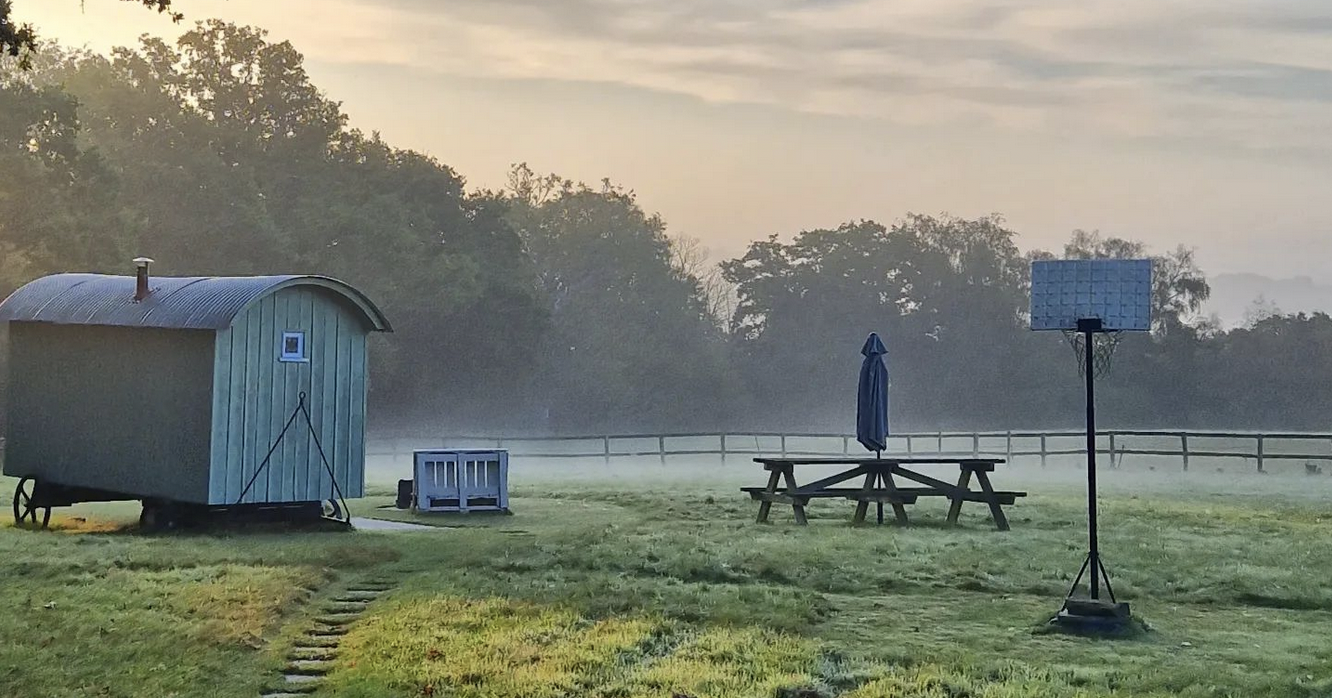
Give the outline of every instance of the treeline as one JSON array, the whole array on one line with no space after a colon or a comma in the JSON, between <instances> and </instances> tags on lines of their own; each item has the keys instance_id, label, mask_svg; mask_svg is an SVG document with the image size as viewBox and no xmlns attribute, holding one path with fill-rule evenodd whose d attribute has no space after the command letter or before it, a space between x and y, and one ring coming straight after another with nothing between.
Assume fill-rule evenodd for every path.
<instances>
[{"instance_id":1,"label":"treeline","mask_svg":"<svg viewBox=\"0 0 1332 698\"><path fill-rule=\"evenodd\" d=\"M362 287L389 314L398 332L375 340L372 403L375 427L523 433L743 429L841 430L851 428L859 347L868 331L879 331L889 348L893 429L1059 427L1077 424L1081 396L1073 355L1060 336L1026 330L1029 263L1039 257L1135 257L1151 252L1138 243L1076 231L1062 250L1022 252L1002 219L909 216L889 227L867 220L758 241L740 258L711 264L695 241L670 235L663 220L642 210L633 194L606 181L593 188L517 165L502 191L471 190L449 166L350 127L339 105L312 85L293 46L269 41L261 30L209 21L171 45L154 38L104 56L45 48L30 71L0 72L0 294L43 274L70 270L127 273L133 256L153 256L156 273L175 275L322 273ZM1197 315L1209 288L1187 249L1159 254L1153 335L1125 339L1101 402L1110 424L1126 427L1330 428L1324 386L1332 376L1332 320L1325 316L1269 316L1227 333Z\"/></svg>"}]
</instances>

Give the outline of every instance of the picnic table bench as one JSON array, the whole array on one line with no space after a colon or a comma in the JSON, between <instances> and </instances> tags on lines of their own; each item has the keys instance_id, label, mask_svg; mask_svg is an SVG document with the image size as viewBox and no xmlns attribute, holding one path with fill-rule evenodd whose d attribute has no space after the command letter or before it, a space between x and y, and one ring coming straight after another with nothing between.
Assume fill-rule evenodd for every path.
<instances>
[{"instance_id":1,"label":"picnic table bench","mask_svg":"<svg viewBox=\"0 0 1332 698\"><path fill-rule=\"evenodd\" d=\"M905 506L916 502L918 498L936 496L950 499L947 523L956 524L963 502L979 502L988 504L993 522L1000 531L1010 530L1002 507L1014 504L1017 498L1026 496L1025 492L994 490L988 476L1003 459L962 457L958 458L935 457L921 458L860 458L754 458L769 474L767 486L740 488L760 503L757 522L766 523L773 503L791 504L797 524L807 524L805 507L812 498L843 498L857 502L853 523L863 524L869 503L879 504L881 519L883 503L890 505L899 524L908 523ZM852 466L833 475L802 485L796 484L795 465ZM915 466L956 464L961 472L956 483L946 482L919 472ZM834 487L839 483L864 477L862 487ZM897 487L895 476L912 481L923 486ZM978 491L969 488L973 477L979 486Z\"/></svg>"}]
</instances>

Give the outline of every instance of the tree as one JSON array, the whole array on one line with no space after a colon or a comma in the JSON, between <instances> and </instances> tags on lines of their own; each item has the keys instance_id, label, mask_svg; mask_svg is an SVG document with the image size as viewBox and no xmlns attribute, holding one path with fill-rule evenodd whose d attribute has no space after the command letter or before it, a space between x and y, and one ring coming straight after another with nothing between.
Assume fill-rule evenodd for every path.
<instances>
[{"instance_id":1,"label":"tree","mask_svg":"<svg viewBox=\"0 0 1332 698\"><path fill-rule=\"evenodd\" d=\"M426 155L398 149L348 127L339 106L312 85L293 46L268 41L263 31L214 21L200 24L173 44L146 37L136 49L118 48L111 57L45 50L29 71L10 70L0 83L0 159L14 161L0 163L0 246L6 278L18 284L40 274L69 269L123 272L128 259L140 253L155 257L163 274L209 275L311 272L336 276L366 290L394 320L398 330L377 351L373 394L380 417L428 415L433 422L486 423L505 406L490 395L511 393L532 362L543 325L529 264L518 237L505 221L506 205L493 194L465 192L465 182L449 168ZM442 367L427 381L421 380L421 366Z\"/></svg>"},{"instance_id":2,"label":"tree","mask_svg":"<svg viewBox=\"0 0 1332 698\"><path fill-rule=\"evenodd\" d=\"M672 264L677 274L698 280L700 296L704 303L706 316L713 320L717 327L724 332L728 329L729 318L734 314L737 301L734 288L723 276L720 266L710 261L710 252L699 239L679 233L670 239L670 245L672 252Z\"/></svg>"},{"instance_id":3,"label":"tree","mask_svg":"<svg viewBox=\"0 0 1332 698\"><path fill-rule=\"evenodd\" d=\"M1280 308L1264 295L1259 295L1245 311L1243 318L1243 327L1251 329L1270 318L1282 315Z\"/></svg>"},{"instance_id":4,"label":"tree","mask_svg":"<svg viewBox=\"0 0 1332 698\"><path fill-rule=\"evenodd\" d=\"M511 206L509 220L518 232L531 259L550 324L538 362L535 409L552 429L667 429L718 423L726 414L725 348L699 279L681 259L683 251L673 245L661 217L643 212L632 193L605 181L597 189L553 175L538 176L523 163L513 168L507 192Z\"/></svg>"},{"instance_id":5,"label":"tree","mask_svg":"<svg viewBox=\"0 0 1332 698\"><path fill-rule=\"evenodd\" d=\"M1258 320L1252 326L1234 329L1200 346L1199 369L1190 378L1197 387L1191 396L1196 405L1195 426L1235 425L1250 429L1327 431L1332 410L1332 394L1325 388L1332 375L1332 356L1325 348L1332 345L1332 318L1323 313L1286 315L1274 314Z\"/></svg>"},{"instance_id":6,"label":"tree","mask_svg":"<svg viewBox=\"0 0 1332 698\"><path fill-rule=\"evenodd\" d=\"M19 24L12 17L12 0L0 0L0 53L20 58L20 65L24 70L30 67L30 55L38 50L38 40L35 32L30 24ZM120 1L139 3L150 9L154 9L161 14L167 14L175 23L183 20L183 15L174 11L172 4L173 0L122 0Z\"/></svg>"},{"instance_id":7,"label":"tree","mask_svg":"<svg viewBox=\"0 0 1332 698\"><path fill-rule=\"evenodd\" d=\"M57 268L67 262L94 269L107 257L121 252L125 226L114 201L120 183L96 151L80 149L78 141L82 128L76 99L57 87L36 85L17 76L0 74L0 203L0 251L4 251L1 292L5 294L34 273Z\"/></svg>"},{"instance_id":8,"label":"tree","mask_svg":"<svg viewBox=\"0 0 1332 698\"><path fill-rule=\"evenodd\" d=\"M1075 230L1064 249L1064 259L1120 259L1151 258L1153 262L1153 285L1152 302L1153 326L1158 334L1184 326L1198 319L1196 315L1205 301L1210 297L1210 286L1196 262L1193 250L1180 246L1164 255L1149 255L1143 243L1114 237L1104 238L1099 233Z\"/></svg>"},{"instance_id":9,"label":"tree","mask_svg":"<svg viewBox=\"0 0 1332 698\"><path fill-rule=\"evenodd\" d=\"M872 221L847 222L837 228L803 231L787 245L774 236L752 244L743 258L722 263L724 278L736 285L739 301L731 326L751 391L770 417L791 428L845 429L854 408L854 384L860 344L871 330L879 332L888 347L894 399L909 407L894 411L894 429L932 426L946 413L950 426L983 425L997 414L1019 415L1047 407L1049 402L1030 398L1048 372L1026 369L1052 350L1051 343L1020 331L1025 295L1025 260L998 216L973 219L911 215L891 228Z\"/></svg>"}]
</instances>

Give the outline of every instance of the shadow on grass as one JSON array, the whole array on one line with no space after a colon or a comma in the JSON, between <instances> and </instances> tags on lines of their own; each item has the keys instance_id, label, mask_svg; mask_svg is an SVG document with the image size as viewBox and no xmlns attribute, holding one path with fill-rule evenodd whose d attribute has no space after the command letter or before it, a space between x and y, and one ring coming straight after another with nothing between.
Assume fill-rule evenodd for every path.
<instances>
[{"instance_id":1,"label":"shadow on grass","mask_svg":"<svg viewBox=\"0 0 1332 698\"><path fill-rule=\"evenodd\" d=\"M1048 614L1032 625L1032 635L1059 636L1059 635L1096 640L1150 640L1154 631L1146 621L1136 616L1127 619L1120 625L1115 626L1103 625L1065 625L1057 623Z\"/></svg>"},{"instance_id":2,"label":"shadow on grass","mask_svg":"<svg viewBox=\"0 0 1332 698\"><path fill-rule=\"evenodd\" d=\"M47 528L24 527L7 524L5 528L37 535L92 535L152 538L223 537L238 534L261 536L295 533L355 533L354 529L347 524L333 521L247 522L222 519L165 530L143 530L137 522L94 519L83 517L53 518Z\"/></svg>"}]
</instances>

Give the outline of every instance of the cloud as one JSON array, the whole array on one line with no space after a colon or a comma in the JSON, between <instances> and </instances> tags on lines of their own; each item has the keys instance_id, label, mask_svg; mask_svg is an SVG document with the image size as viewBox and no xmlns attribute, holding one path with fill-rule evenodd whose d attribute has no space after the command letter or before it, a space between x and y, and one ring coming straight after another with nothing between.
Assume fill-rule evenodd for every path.
<instances>
[{"instance_id":1,"label":"cloud","mask_svg":"<svg viewBox=\"0 0 1332 698\"><path fill-rule=\"evenodd\" d=\"M333 0L323 3L262 3L246 11L321 62L399 65L472 78L594 82L685 95L709 102L758 104L796 111L883 119L899 123L1009 128L1038 133L1199 143L1225 149L1332 151L1325 124L1332 120L1332 4L1322 0L1078 0L542 0L378 0ZM198 0L198 11L241 17L237 3Z\"/></svg>"}]
</instances>

